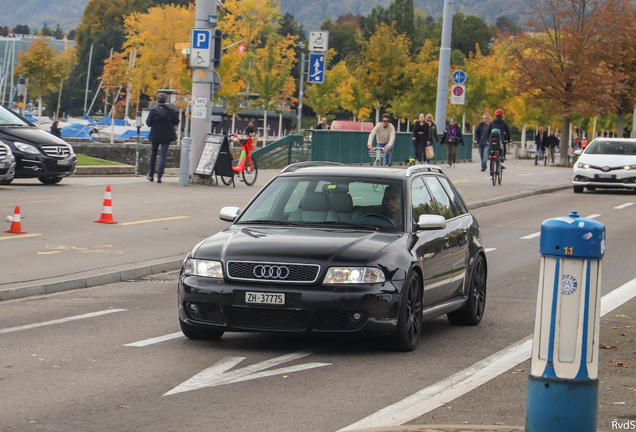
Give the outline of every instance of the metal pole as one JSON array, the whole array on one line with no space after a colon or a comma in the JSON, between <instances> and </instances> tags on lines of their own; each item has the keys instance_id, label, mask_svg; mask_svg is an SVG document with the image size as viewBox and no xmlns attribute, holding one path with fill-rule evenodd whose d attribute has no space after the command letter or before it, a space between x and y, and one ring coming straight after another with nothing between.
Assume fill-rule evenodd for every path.
<instances>
[{"instance_id":1,"label":"metal pole","mask_svg":"<svg viewBox=\"0 0 636 432\"><path fill-rule=\"evenodd\" d=\"M436 109L435 120L438 131L444 131L446 124L446 120L448 96L448 86L450 70L451 48L452 22L454 6L454 0L445 0L444 4L442 34L438 78Z\"/></svg>"},{"instance_id":2,"label":"metal pole","mask_svg":"<svg viewBox=\"0 0 636 432\"><path fill-rule=\"evenodd\" d=\"M299 94L298 115L297 130L297 134L301 134L301 124L302 114L303 100L304 78L305 53L301 53L301 60L300 85Z\"/></svg>"},{"instance_id":3,"label":"metal pole","mask_svg":"<svg viewBox=\"0 0 636 432\"><path fill-rule=\"evenodd\" d=\"M84 107L83 108L84 116L88 115L87 114L86 108L87 104L88 86L89 88L90 71L91 67L92 59L94 44L91 44L90 52L89 57L89 62L88 67L86 84L85 91ZM111 57L112 55L112 49L111 51Z\"/></svg>"},{"instance_id":4,"label":"metal pole","mask_svg":"<svg viewBox=\"0 0 636 432\"><path fill-rule=\"evenodd\" d=\"M194 104L198 100L200 104L206 103L205 117L203 118L193 111L193 117L191 121L191 150L189 156L189 174L194 173L199 157L203 149L204 141L206 134L210 133L211 121L211 84L207 83L193 82L192 89L192 100ZM195 17L195 28L211 29L211 35L214 36L214 27L210 27L209 20L210 15L216 15L217 5L217 1L200 1L196 2ZM194 67L194 75L200 71L207 73L213 73L214 67L212 61L210 66L206 68L202 68ZM210 44L213 44L211 39Z\"/></svg>"}]
</instances>

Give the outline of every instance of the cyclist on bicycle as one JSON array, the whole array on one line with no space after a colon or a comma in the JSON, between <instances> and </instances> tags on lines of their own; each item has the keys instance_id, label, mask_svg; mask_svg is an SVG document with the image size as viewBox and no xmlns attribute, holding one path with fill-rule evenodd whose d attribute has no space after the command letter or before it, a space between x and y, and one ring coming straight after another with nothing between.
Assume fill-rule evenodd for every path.
<instances>
[{"instance_id":1,"label":"cyclist on bicycle","mask_svg":"<svg viewBox=\"0 0 636 432\"><path fill-rule=\"evenodd\" d=\"M506 143L510 141L511 136L509 127L507 123L503 118L504 113L502 109L496 109L495 114L496 118L490 122L488 132L489 136L492 133L493 129L499 129L501 135L501 139L503 146L503 150L502 168L506 169L504 168L503 161L505 161L506 149Z\"/></svg>"},{"instance_id":2,"label":"cyclist on bicycle","mask_svg":"<svg viewBox=\"0 0 636 432\"><path fill-rule=\"evenodd\" d=\"M493 171L493 166L495 159L499 159L499 166L503 169L503 152L504 146L503 142L502 133L499 129L495 128L490 132L488 140L490 165L490 179L499 174Z\"/></svg>"}]
</instances>

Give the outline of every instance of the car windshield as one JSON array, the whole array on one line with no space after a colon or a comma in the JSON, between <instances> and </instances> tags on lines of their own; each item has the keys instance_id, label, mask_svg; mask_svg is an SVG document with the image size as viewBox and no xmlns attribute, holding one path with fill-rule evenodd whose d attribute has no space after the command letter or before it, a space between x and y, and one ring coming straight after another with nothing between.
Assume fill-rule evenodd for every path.
<instances>
[{"instance_id":1,"label":"car windshield","mask_svg":"<svg viewBox=\"0 0 636 432\"><path fill-rule=\"evenodd\" d=\"M258 224L338 227L384 231L403 231L404 205L402 182L354 177L333 177L325 178L317 176L281 176L267 186L247 209L237 222L239 224Z\"/></svg>"},{"instance_id":2,"label":"car windshield","mask_svg":"<svg viewBox=\"0 0 636 432\"><path fill-rule=\"evenodd\" d=\"M14 125L21 126L28 126L30 125L20 117L11 111L4 107L0 105L0 126Z\"/></svg>"},{"instance_id":3,"label":"car windshield","mask_svg":"<svg viewBox=\"0 0 636 432\"><path fill-rule=\"evenodd\" d=\"M636 143L632 142L601 141L595 141L586 148L585 154L594 154L617 155L636 155Z\"/></svg>"}]
</instances>

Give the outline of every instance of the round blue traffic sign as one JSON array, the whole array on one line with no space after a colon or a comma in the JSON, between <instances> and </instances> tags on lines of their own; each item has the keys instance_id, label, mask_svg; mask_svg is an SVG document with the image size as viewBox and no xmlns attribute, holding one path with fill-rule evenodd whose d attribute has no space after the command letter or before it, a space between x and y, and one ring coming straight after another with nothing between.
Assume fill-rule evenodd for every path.
<instances>
[{"instance_id":1,"label":"round blue traffic sign","mask_svg":"<svg viewBox=\"0 0 636 432\"><path fill-rule=\"evenodd\" d=\"M456 71L455 71L452 76L453 82L457 84L463 84L466 80L466 74L464 71L460 70Z\"/></svg>"}]
</instances>

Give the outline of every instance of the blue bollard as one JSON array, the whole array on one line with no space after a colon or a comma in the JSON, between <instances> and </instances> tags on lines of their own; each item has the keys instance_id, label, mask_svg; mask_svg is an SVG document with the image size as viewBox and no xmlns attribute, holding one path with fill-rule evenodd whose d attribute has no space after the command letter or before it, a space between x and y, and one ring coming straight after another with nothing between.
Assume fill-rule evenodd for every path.
<instances>
[{"instance_id":1,"label":"blue bollard","mask_svg":"<svg viewBox=\"0 0 636 432\"><path fill-rule=\"evenodd\" d=\"M530 376L528 377L525 432L597 432L599 331L600 317L601 266L605 248L605 226L596 220L581 218L575 211L568 216L549 219L542 223L540 243L541 261Z\"/></svg>"}]
</instances>

